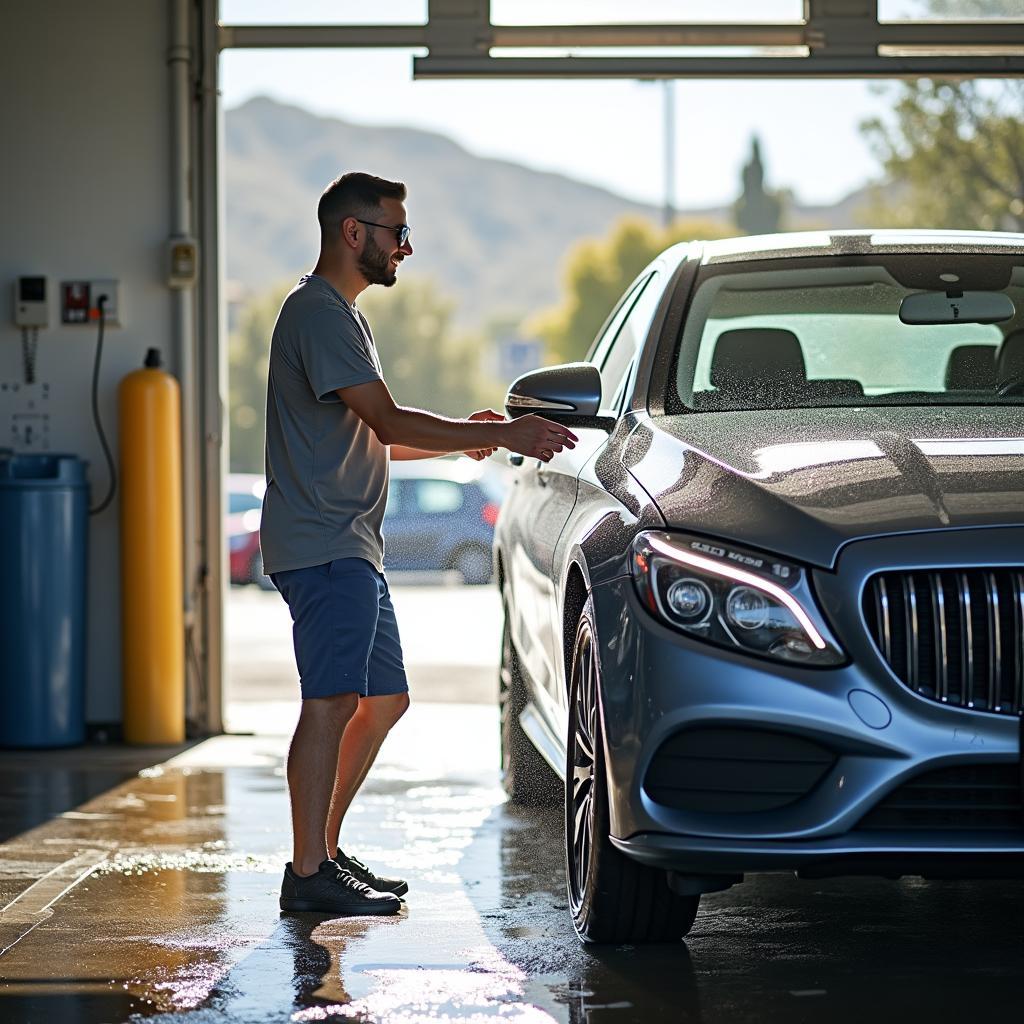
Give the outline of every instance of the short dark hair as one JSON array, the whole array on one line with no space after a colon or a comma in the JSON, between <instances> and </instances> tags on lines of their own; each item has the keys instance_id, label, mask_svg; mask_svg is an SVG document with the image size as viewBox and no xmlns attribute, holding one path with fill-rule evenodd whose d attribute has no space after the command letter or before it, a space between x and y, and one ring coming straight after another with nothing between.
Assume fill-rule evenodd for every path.
<instances>
[{"instance_id":1,"label":"short dark hair","mask_svg":"<svg viewBox=\"0 0 1024 1024\"><path fill-rule=\"evenodd\" d=\"M406 186L402 183L385 179L362 172L350 172L339 177L324 189L319 201L317 212L321 233L324 237L334 239L339 232L342 221L349 217L361 217L372 218L379 213L381 200L386 197L404 201L407 194Z\"/></svg>"}]
</instances>

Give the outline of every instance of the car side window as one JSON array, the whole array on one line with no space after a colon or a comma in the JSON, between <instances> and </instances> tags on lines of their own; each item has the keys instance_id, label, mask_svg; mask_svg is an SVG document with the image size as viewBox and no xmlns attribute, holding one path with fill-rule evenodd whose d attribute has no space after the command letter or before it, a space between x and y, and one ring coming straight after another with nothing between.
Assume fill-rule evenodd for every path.
<instances>
[{"instance_id":1,"label":"car side window","mask_svg":"<svg viewBox=\"0 0 1024 1024\"><path fill-rule=\"evenodd\" d=\"M416 503L419 512L425 514L446 514L454 512L461 508L464 502L463 490L460 484L448 480L434 479L424 479L416 482Z\"/></svg>"},{"instance_id":2,"label":"car side window","mask_svg":"<svg viewBox=\"0 0 1024 1024\"><path fill-rule=\"evenodd\" d=\"M660 272L655 272L647 278L599 367L602 381L601 414L617 414L631 367L639 349L643 345L662 294L660 283L662 276Z\"/></svg>"},{"instance_id":3,"label":"car side window","mask_svg":"<svg viewBox=\"0 0 1024 1024\"><path fill-rule=\"evenodd\" d=\"M604 329L592 346L587 358L600 368L605 359L609 348L613 343L624 321L629 314L643 289L650 279L650 275L645 275L634 282L623 296Z\"/></svg>"}]
</instances>

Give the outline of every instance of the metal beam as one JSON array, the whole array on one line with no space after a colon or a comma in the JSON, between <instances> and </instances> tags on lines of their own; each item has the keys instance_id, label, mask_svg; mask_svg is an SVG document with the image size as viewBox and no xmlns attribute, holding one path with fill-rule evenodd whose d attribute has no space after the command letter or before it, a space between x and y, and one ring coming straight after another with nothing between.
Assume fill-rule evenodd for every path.
<instances>
[{"instance_id":1,"label":"metal beam","mask_svg":"<svg viewBox=\"0 0 1024 1024\"><path fill-rule=\"evenodd\" d=\"M417 48L427 46L427 27L423 25L335 25L219 25L218 44L221 50L239 48Z\"/></svg>"},{"instance_id":2,"label":"metal beam","mask_svg":"<svg viewBox=\"0 0 1024 1024\"><path fill-rule=\"evenodd\" d=\"M922 46L952 49L1020 47L1024 52L1024 21L999 23L968 22L962 23L941 22L894 24L861 23L851 19L822 19L811 23L723 25L614 25L490 26L484 38L475 38L470 51L459 56L484 56L490 48L685 47L728 47L751 48L802 46L835 52L843 42L873 51L879 46ZM219 29L219 48L422 48L433 42L430 26L422 25L222 25Z\"/></svg>"},{"instance_id":3,"label":"metal beam","mask_svg":"<svg viewBox=\"0 0 1024 1024\"><path fill-rule=\"evenodd\" d=\"M1016 54L930 56L874 55L833 57L820 54L810 57L506 57L445 58L423 57L414 59L414 79L529 79L551 79L668 78L701 79L745 78L768 79L781 78L800 79L901 78L1016 77L1024 75L1024 55Z\"/></svg>"}]
</instances>

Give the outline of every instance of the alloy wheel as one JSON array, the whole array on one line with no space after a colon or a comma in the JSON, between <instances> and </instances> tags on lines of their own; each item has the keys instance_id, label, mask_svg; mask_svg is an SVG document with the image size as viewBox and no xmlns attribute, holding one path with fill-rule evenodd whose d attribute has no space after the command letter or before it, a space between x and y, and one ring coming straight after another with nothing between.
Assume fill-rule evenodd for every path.
<instances>
[{"instance_id":1,"label":"alloy wheel","mask_svg":"<svg viewBox=\"0 0 1024 1024\"><path fill-rule=\"evenodd\" d=\"M586 890L594 838L593 823L593 810L597 733L596 692L596 668L592 635L585 622L578 636L571 680L571 692L573 696L571 745L569 761L570 773L566 796L566 829L569 895L575 913L582 904Z\"/></svg>"}]
</instances>

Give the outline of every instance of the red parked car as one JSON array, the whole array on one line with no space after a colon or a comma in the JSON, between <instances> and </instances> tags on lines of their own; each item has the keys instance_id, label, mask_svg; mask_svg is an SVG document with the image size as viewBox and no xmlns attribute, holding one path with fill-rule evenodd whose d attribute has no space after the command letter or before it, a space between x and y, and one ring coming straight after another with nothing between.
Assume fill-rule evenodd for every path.
<instances>
[{"instance_id":1,"label":"red parked car","mask_svg":"<svg viewBox=\"0 0 1024 1024\"><path fill-rule=\"evenodd\" d=\"M260 527L263 499L266 487L264 476L258 474L229 474L227 480L228 509L225 524L225 530L228 541L231 583L238 584L254 583L264 589L273 589L273 584L264 573L260 549Z\"/></svg>"}]
</instances>

